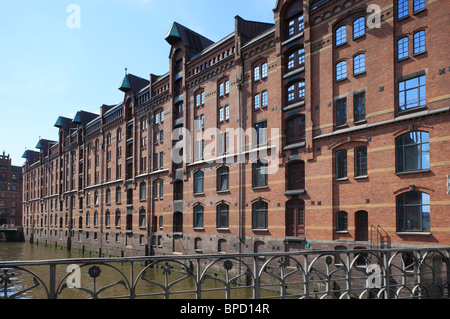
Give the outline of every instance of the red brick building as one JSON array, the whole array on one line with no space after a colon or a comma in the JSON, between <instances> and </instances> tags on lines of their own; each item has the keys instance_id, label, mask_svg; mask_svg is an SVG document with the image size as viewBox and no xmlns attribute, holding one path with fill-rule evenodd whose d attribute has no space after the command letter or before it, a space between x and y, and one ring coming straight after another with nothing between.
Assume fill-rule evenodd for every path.
<instances>
[{"instance_id":1,"label":"red brick building","mask_svg":"<svg viewBox=\"0 0 450 319\"><path fill-rule=\"evenodd\" d=\"M22 171L21 167L13 166L10 156L3 153L0 157L0 227L5 226L13 227L22 226Z\"/></svg>"},{"instance_id":2,"label":"red brick building","mask_svg":"<svg viewBox=\"0 0 450 319\"><path fill-rule=\"evenodd\" d=\"M170 51L168 73L160 76L152 74L148 80L127 73L120 88L125 99L116 105L100 107L100 115L81 111L72 119L60 117L55 125L60 130L57 141L40 140L38 158L29 157L25 166L24 219L26 236L48 242L109 251L124 255L181 253L186 254L301 250L306 248L327 249L386 247L409 245L450 245L450 228L448 184L449 162L449 67L444 65L450 36L438 29L448 21L450 7L442 1L276 1L273 24L248 21L236 16L234 32L216 43L177 23L173 24L166 38Z\"/></svg>"}]
</instances>

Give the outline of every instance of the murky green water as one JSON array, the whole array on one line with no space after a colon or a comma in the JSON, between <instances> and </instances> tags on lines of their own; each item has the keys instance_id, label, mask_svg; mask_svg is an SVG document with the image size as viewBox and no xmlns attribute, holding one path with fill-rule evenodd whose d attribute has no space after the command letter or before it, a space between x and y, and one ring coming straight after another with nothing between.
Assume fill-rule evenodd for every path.
<instances>
[{"instance_id":1,"label":"murky green water","mask_svg":"<svg viewBox=\"0 0 450 319\"><path fill-rule=\"evenodd\" d=\"M80 265L80 278L81 287L85 288L91 292L70 288L61 289L68 282L68 265L57 265L56 270L56 285L59 299L84 299L93 297L92 293L108 287L97 296L102 298L121 297L129 296L130 288L146 266L135 262L131 268L130 263L112 263L107 265L98 265L102 274L94 281L88 272L92 265ZM136 295L140 298L163 298L164 290L158 285L172 284L170 298L192 299L196 297L195 291L195 281L193 277L186 276L180 265L172 264L172 269L162 269L166 264L160 264L153 268L147 269L142 277L136 286ZM48 295L50 267L46 266L32 266L25 268L29 271L14 269L8 270L10 282L6 290L0 284L0 296L13 296L18 299L46 299ZM48 247L26 243L0 243L0 262L13 261L54 260L80 258L87 257L75 252L68 252L60 248ZM212 268L210 274L202 284L202 290L209 290L201 294L202 299L223 299L226 295L224 285L214 278L218 278L216 273ZM248 288L240 288L236 284L231 291L231 299L245 299L252 298L252 290ZM29 287L33 288L25 292ZM69 281L73 283L77 281Z\"/></svg>"}]
</instances>

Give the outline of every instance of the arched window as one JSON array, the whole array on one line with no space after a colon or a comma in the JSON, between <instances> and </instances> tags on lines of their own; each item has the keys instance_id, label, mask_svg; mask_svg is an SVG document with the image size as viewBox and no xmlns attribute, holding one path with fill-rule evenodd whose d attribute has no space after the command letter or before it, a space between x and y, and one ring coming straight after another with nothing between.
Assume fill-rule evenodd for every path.
<instances>
[{"instance_id":1,"label":"arched window","mask_svg":"<svg viewBox=\"0 0 450 319\"><path fill-rule=\"evenodd\" d=\"M193 227L196 228L203 228L204 226L204 207L199 204L195 206L194 207L194 222Z\"/></svg>"},{"instance_id":2,"label":"arched window","mask_svg":"<svg viewBox=\"0 0 450 319\"><path fill-rule=\"evenodd\" d=\"M194 194L199 194L204 193L204 173L203 171L199 171L194 174Z\"/></svg>"},{"instance_id":3,"label":"arched window","mask_svg":"<svg viewBox=\"0 0 450 319\"><path fill-rule=\"evenodd\" d=\"M268 204L261 200L252 205L252 229L256 230L267 229L268 229Z\"/></svg>"},{"instance_id":4,"label":"arched window","mask_svg":"<svg viewBox=\"0 0 450 319\"><path fill-rule=\"evenodd\" d=\"M408 16L409 12L409 0L399 0L397 4L397 15L398 19Z\"/></svg>"},{"instance_id":5,"label":"arched window","mask_svg":"<svg viewBox=\"0 0 450 319\"><path fill-rule=\"evenodd\" d=\"M306 94L305 87L305 82L301 81L291 85L288 87L287 96L288 103L291 103L299 101L305 98L305 92Z\"/></svg>"},{"instance_id":6,"label":"arched window","mask_svg":"<svg viewBox=\"0 0 450 319\"><path fill-rule=\"evenodd\" d=\"M336 46L342 45L342 44L346 43L346 26L343 26L337 29L335 34L336 38Z\"/></svg>"},{"instance_id":7,"label":"arched window","mask_svg":"<svg viewBox=\"0 0 450 319\"><path fill-rule=\"evenodd\" d=\"M367 166L367 148L366 146L362 146L355 149L355 177L366 176L367 176L368 171Z\"/></svg>"},{"instance_id":8,"label":"arched window","mask_svg":"<svg viewBox=\"0 0 450 319\"><path fill-rule=\"evenodd\" d=\"M121 203L121 187L117 187L116 190L116 203Z\"/></svg>"},{"instance_id":9,"label":"arched window","mask_svg":"<svg viewBox=\"0 0 450 319\"><path fill-rule=\"evenodd\" d=\"M98 211L94 212L94 227L98 227L98 212L96 212Z\"/></svg>"},{"instance_id":10,"label":"arched window","mask_svg":"<svg viewBox=\"0 0 450 319\"><path fill-rule=\"evenodd\" d=\"M106 211L105 216L105 227L110 227L110 212L108 211Z\"/></svg>"},{"instance_id":11,"label":"arched window","mask_svg":"<svg viewBox=\"0 0 450 319\"><path fill-rule=\"evenodd\" d=\"M353 58L353 74L356 75L365 72L365 54L359 54Z\"/></svg>"},{"instance_id":12,"label":"arched window","mask_svg":"<svg viewBox=\"0 0 450 319\"><path fill-rule=\"evenodd\" d=\"M353 39L355 39L364 35L365 33L365 19L364 17L360 17L353 22Z\"/></svg>"},{"instance_id":13,"label":"arched window","mask_svg":"<svg viewBox=\"0 0 450 319\"><path fill-rule=\"evenodd\" d=\"M115 216L115 227L120 227L121 225L121 213L120 211L116 211Z\"/></svg>"},{"instance_id":14,"label":"arched window","mask_svg":"<svg viewBox=\"0 0 450 319\"><path fill-rule=\"evenodd\" d=\"M139 227L141 228L145 228L146 226L146 213L145 209L141 208L139 211Z\"/></svg>"},{"instance_id":15,"label":"arched window","mask_svg":"<svg viewBox=\"0 0 450 319\"><path fill-rule=\"evenodd\" d=\"M229 207L227 204L223 203L219 205L218 205L216 209L216 226L218 229L223 228L228 228L229 226Z\"/></svg>"},{"instance_id":16,"label":"arched window","mask_svg":"<svg viewBox=\"0 0 450 319\"><path fill-rule=\"evenodd\" d=\"M348 216L347 212L342 211L338 211L336 215L336 231L348 231Z\"/></svg>"},{"instance_id":17,"label":"arched window","mask_svg":"<svg viewBox=\"0 0 450 319\"><path fill-rule=\"evenodd\" d=\"M409 55L409 39L408 37L404 37L397 41L397 59L400 60L408 57Z\"/></svg>"},{"instance_id":18,"label":"arched window","mask_svg":"<svg viewBox=\"0 0 450 319\"><path fill-rule=\"evenodd\" d=\"M296 69L304 65L305 61L305 49L303 48L299 49L295 49L293 53L289 55L287 61L287 65L288 71L291 71Z\"/></svg>"},{"instance_id":19,"label":"arched window","mask_svg":"<svg viewBox=\"0 0 450 319\"><path fill-rule=\"evenodd\" d=\"M397 173L412 171L425 170L430 169L430 154L429 133L420 131L405 133L396 139L396 169Z\"/></svg>"},{"instance_id":20,"label":"arched window","mask_svg":"<svg viewBox=\"0 0 450 319\"><path fill-rule=\"evenodd\" d=\"M98 206L99 202L98 192L97 190L94 194L94 205L97 206Z\"/></svg>"},{"instance_id":21,"label":"arched window","mask_svg":"<svg viewBox=\"0 0 450 319\"><path fill-rule=\"evenodd\" d=\"M106 190L106 194L105 199L106 204L111 204L111 190L109 188Z\"/></svg>"},{"instance_id":22,"label":"arched window","mask_svg":"<svg viewBox=\"0 0 450 319\"><path fill-rule=\"evenodd\" d=\"M430 232L430 195L422 192L415 191L411 191L397 196L397 232Z\"/></svg>"},{"instance_id":23,"label":"arched window","mask_svg":"<svg viewBox=\"0 0 450 319\"><path fill-rule=\"evenodd\" d=\"M140 185L139 197L141 201L146 200L146 183L144 182L143 181Z\"/></svg>"},{"instance_id":24,"label":"arched window","mask_svg":"<svg viewBox=\"0 0 450 319\"><path fill-rule=\"evenodd\" d=\"M346 78L347 76L347 63L346 61L342 61L336 64L336 81L338 81Z\"/></svg>"},{"instance_id":25,"label":"arched window","mask_svg":"<svg viewBox=\"0 0 450 319\"><path fill-rule=\"evenodd\" d=\"M414 54L418 54L424 52L425 52L426 47L425 40L425 31L421 30L423 31L419 31L414 34Z\"/></svg>"},{"instance_id":26,"label":"arched window","mask_svg":"<svg viewBox=\"0 0 450 319\"><path fill-rule=\"evenodd\" d=\"M335 158L335 162L336 166L335 169L336 179L346 178L347 176L347 150L341 150L336 152Z\"/></svg>"},{"instance_id":27,"label":"arched window","mask_svg":"<svg viewBox=\"0 0 450 319\"><path fill-rule=\"evenodd\" d=\"M225 191L229 190L229 168L225 166L221 167L217 170L217 191Z\"/></svg>"}]
</instances>

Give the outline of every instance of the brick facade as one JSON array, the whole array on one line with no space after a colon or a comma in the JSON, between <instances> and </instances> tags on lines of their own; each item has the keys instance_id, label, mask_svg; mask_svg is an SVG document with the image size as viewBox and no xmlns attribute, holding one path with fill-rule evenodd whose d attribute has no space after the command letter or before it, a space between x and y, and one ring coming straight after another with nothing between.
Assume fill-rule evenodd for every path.
<instances>
[{"instance_id":1,"label":"brick facade","mask_svg":"<svg viewBox=\"0 0 450 319\"><path fill-rule=\"evenodd\" d=\"M3 153L0 157L0 227L5 226L14 227L22 225L22 204L21 200L22 196L22 172L21 167L13 166L10 156Z\"/></svg>"},{"instance_id":2,"label":"brick facade","mask_svg":"<svg viewBox=\"0 0 450 319\"><path fill-rule=\"evenodd\" d=\"M99 115L80 111L74 119L59 118L55 126L60 130L57 141L40 140L38 159L29 152L24 169L27 191L24 195L24 222L26 236L52 243L102 250L124 255L179 253L183 254L273 251L383 247L450 244L447 186L449 143L448 67L442 63L449 54L444 49L450 37L438 29L448 19L449 7L442 1L428 1L423 8L410 1L408 15L399 19L397 5L389 1L277 1L274 11L274 24L247 21L237 16L233 33L216 43L175 22L166 38L170 47L169 72L161 76L152 74L148 80L127 73L120 88L124 93L124 101L114 106L103 106ZM371 3L380 7L379 28L367 27L372 16L366 10ZM398 40L409 37L408 56L399 60ZM257 160L262 153L271 158L266 167ZM179 139L182 127L191 134ZM175 161L181 147L183 162ZM405 139L409 146L399 145Z\"/></svg>"}]
</instances>

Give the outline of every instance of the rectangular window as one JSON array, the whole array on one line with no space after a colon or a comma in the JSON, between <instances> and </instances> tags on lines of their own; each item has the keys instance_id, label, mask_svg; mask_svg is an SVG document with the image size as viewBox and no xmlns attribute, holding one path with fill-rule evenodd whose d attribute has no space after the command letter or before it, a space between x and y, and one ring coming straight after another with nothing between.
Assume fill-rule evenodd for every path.
<instances>
[{"instance_id":1,"label":"rectangular window","mask_svg":"<svg viewBox=\"0 0 450 319\"><path fill-rule=\"evenodd\" d=\"M159 197L162 198L164 197L164 182L162 181L160 181L159 186Z\"/></svg>"},{"instance_id":2,"label":"rectangular window","mask_svg":"<svg viewBox=\"0 0 450 319\"><path fill-rule=\"evenodd\" d=\"M347 124L347 99L345 98L343 98L336 101L336 126L342 126Z\"/></svg>"},{"instance_id":3,"label":"rectangular window","mask_svg":"<svg viewBox=\"0 0 450 319\"><path fill-rule=\"evenodd\" d=\"M414 0L414 4L412 5L414 5L413 12L416 12L425 8L425 0Z\"/></svg>"},{"instance_id":4,"label":"rectangular window","mask_svg":"<svg viewBox=\"0 0 450 319\"><path fill-rule=\"evenodd\" d=\"M196 107L199 107L201 104L201 98L200 94L197 94L196 97Z\"/></svg>"},{"instance_id":5,"label":"rectangular window","mask_svg":"<svg viewBox=\"0 0 450 319\"><path fill-rule=\"evenodd\" d=\"M219 97L223 97L224 95L224 83L221 83L219 86Z\"/></svg>"},{"instance_id":6,"label":"rectangular window","mask_svg":"<svg viewBox=\"0 0 450 319\"><path fill-rule=\"evenodd\" d=\"M265 122L262 122L255 124L256 136L256 146L262 146L267 144L267 121L263 121Z\"/></svg>"},{"instance_id":7,"label":"rectangular window","mask_svg":"<svg viewBox=\"0 0 450 319\"><path fill-rule=\"evenodd\" d=\"M397 9L398 11L398 19L400 19L406 16L408 16L409 12L409 8L408 10L409 5L409 1L407 0L399 0L398 3Z\"/></svg>"},{"instance_id":8,"label":"rectangular window","mask_svg":"<svg viewBox=\"0 0 450 319\"><path fill-rule=\"evenodd\" d=\"M225 84L225 95L228 95L229 93L229 89L230 89L229 85L229 81L226 81Z\"/></svg>"},{"instance_id":9,"label":"rectangular window","mask_svg":"<svg viewBox=\"0 0 450 319\"><path fill-rule=\"evenodd\" d=\"M342 80L346 78L347 76L347 63L346 61L342 61L336 65L336 81Z\"/></svg>"},{"instance_id":10,"label":"rectangular window","mask_svg":"<svg viewBox=\"0 0 450 319\"><path fill-rule=\"evenodd\" d=\"M164 161L164 152L160 152L160 168L163 169Z\"/></svg>"},{"instance_id":11,"label":"rectangular window","mask_svg":"<svg viewBox=\"0 0 450 319\"><path fill-rule=\"evenodd\" d=\"M354 122L357 122L362 121L366 119L366 97L365 99L366 93L364 92L354 95Z\"/></svg>"},{"instance_id":12,"label":"rectangular window","mask_svg":"<svg viewBox=\"0 0 450 319\"><path fill-rule=\"evenodd\" d=\"M257 162L252 164L252 187L255 188L262 187L266 187L268 184L268 165L267 163L263 163L260 161Z\"/></svg>"},{"instance_id":13,"label":"rectangular window","mask_svg":"<svg viewBox=\"0 0 450 319\"><path fill-rule=\"evenodd\" d=\"M205 92L202 92L201 95L201 105L204 105L205 103Z\"/></svg>"},{"instance_id":14,"label":"rectangular window","mask_svg":"<svg viewBox=\"0 0 450 319\"><path fill-rule=\"evenodd\" d=\"M403 111L418 107L425 106L426 104L426 80L425 75L408 80L399 83L399 111Z\"/></svg>"},{"instance_id":15,"label":"rectangular window","mask_svg":"<svg viewBox=\"0 0 450 319\"><path fill-rule=\"evenodd\" d=\"M223 122L224 120L224 112L223 108L220 108L219 111L219 122Z\"/></svg>"}]
</instances>

